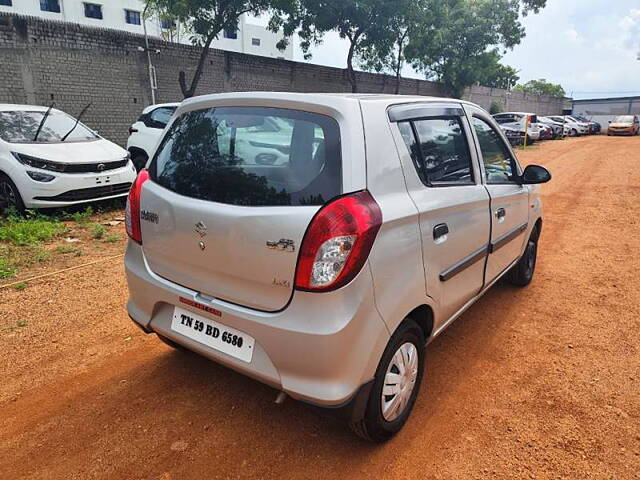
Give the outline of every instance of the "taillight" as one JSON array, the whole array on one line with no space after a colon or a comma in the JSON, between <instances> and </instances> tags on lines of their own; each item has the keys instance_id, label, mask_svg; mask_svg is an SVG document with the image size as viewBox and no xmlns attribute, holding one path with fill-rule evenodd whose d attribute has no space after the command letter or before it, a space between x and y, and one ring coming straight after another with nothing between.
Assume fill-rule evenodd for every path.
<instances>
[{"instance_id":1,"label":"taillight","mask_svg":"<svg viewBox=\"0 0 640 480\"><path fill-rule=\"evenodd\" d=\"M297 289L309 291L329 291L342 287L353 279L361 269L369 254L382 221L382 214L378 205L368 191L363 191L338 198L321 209L312 220L306 232L300 250L297 268L295 285Z\"/></svg>"},{"instance_id":2,"label":"taillight","mask_svg":"<svg viewBox=\"0 0 640 480\"><path fill-rule=\"evenodd\" d=\"M146 169L142 169L139 173L130 190L129 193L126 205L125 216L125 225L128 236L137 243L142 244L142 240L140 218L140 202L142 187L145 182L149 179L149 174Z\"/></svg>"}]
</instances>

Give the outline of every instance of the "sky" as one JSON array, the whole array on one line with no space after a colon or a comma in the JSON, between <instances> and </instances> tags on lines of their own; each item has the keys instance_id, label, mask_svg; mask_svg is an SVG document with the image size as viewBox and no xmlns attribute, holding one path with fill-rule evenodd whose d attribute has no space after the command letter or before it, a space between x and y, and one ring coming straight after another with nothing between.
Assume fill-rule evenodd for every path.
<instances>
[{"instance_id":1,"label":"sky","mask_svg":"<svg viewBox=\"0 0 640 480\"><path fill-rule=\"evenodd\" d=\"M530 14L522 19L527 35L520 44L506 54L502 62L517 69L522 82L542 78L562 85L568 95L577 99L640 95L640 0L548 0L546 8L536 15ZM345 68L348 43L333 32L325 36L323 44L313 49L311 62L326 65ZM300 48L296 44L294 60L304 61ZM408 67L403 76L421 78Z\"/></svg>"}]
</instances>

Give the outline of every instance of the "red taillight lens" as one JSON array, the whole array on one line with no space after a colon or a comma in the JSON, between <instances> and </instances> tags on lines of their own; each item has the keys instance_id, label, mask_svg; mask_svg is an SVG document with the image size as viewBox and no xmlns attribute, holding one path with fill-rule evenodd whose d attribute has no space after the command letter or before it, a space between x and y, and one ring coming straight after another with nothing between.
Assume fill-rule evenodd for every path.
<instances>
[{"instance_id":1,"label":"red taillight lens","mask_svg":"<svg viewBox=\"0 0 640 480\"><path fill-rule=\"evenodd\" d=\"M322 208L312 220L303 239L298 261L295 285L297 289L311 291L330 291L344 286L356 276L366 261L382 222L382 214L378 205L368 191L362 191L357 193L341 197Z\"/></svg>"},{"instance_id":2,"label":"red taillight lens","mask_svg":"<svg viewBox=\"0 0 640 480\"><path fill-rule=\"evenodd\" d=\"M145 182L149 179L149 174L146 169L142 169L139 173L129 192L125 213L125 225L128 236L137 243L142 244L142 240L140 218L140 202L142 187Z\"/></svg>"}]
</instances>

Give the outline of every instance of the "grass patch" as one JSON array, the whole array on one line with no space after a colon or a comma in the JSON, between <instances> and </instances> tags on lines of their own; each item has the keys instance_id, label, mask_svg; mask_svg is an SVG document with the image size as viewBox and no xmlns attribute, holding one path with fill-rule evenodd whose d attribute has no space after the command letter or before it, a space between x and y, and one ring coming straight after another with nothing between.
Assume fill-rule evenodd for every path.
<instances>
[{"instance_id":1,"label":"grass patch","mask_svg":"<svg viewBox=\"0 0 640 480\"><path fill-rule=\"evenodd\" d=\"M87 226L94 212L92 206L87 206L84 211L79 212L75 212L69 215L70 217L78 226L83 228Z\"/></svg>"},{"instance_id":2,"label":"grass patch","mask_svg":"<svg viewBox=\"0 0 640 480\"><path fill-rule=\"evenodd\" d=\"M16 284L12 287L17 291L21 291L26 289L28 285L26 282L21 282Z\"/></svg>"},{"instance_id":3,"label":"grass patch","mask_svg":"<svg viewBox=\"0 0 640 480\"><path fill-rule=\"evenodd\" d=\"M117 243L121 239L120 235L114 233L109 235L104 238L104 242L111 243Z\"/></svg>"},{"instance_id":4,"label":"grass patch","mask_svg":"<svg viewBox=\"0 0 640 480\"><path fill-rule=\"evenodd\" d=\"M95 223L91 228L91 232L94 239L102 239L106 233L106 229L103 225L99 223Z\"/></svg>"},{"instance_id":5,"label":"grass patch","mask_svg":"<svg viewBox=\"0 0 640 480\"><path fill-rule=\"evenodd\" d=\"M0 279L4 279L9 278L15 275L17 270L9 261L6 257L0 255Z\"/></svg>"},{"instance_id":6,"label":"grass patch","mask_svg":"<svg viewBox=\"0 0 640 480\"><path fill-rule=\"evenodd\" d=\"M41 242L49 240L65 231L65 225L57 219L35 214L26 217L22 217L18 215L10 214L4 219L0 219L0 241L8 242L16 246L31 246L40 244Z\"/></svg>"},{"instance_id":7,"label":"grass patch","mask_svg":"<svg viewBox=\"0 0 640 480\"><path fill-rule=\"evenodd\" d=\"M33 259L37 262L42 262L50 259L51 257L50 253L47 251L43 250L39 250L34 254Z\"/></svg>"},{"instance_id":8,"label":"grass patch","mask_svg":"<svg viewBox=\"0 0 640 480\"><path fill-rule=\"evenodd\" d=\"M60 254L74 254L79 257L82 253L79 249L73 246L69 245L58 245L60 246L56 247L56 252Z\"/></svg>"}]
</instances>

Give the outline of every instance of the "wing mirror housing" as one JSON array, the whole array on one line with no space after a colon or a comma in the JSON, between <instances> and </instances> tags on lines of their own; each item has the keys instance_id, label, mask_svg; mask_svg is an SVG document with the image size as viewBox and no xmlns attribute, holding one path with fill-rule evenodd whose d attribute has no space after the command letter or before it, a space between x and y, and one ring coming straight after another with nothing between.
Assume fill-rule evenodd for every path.
<instances>
[{"instance_id":1,"label":"wing mirror housing","mask_svg":"<svg viewBox=\"0 0 640 480\"><path fill-rule=\"evenodd\" d=\"M541 166L535 165L528 165L525 169L520 179L522 184L526 185L539 184L546 183L550 181L552 177L550 172L545 168Z\"/></svg>"}]
</instances>

